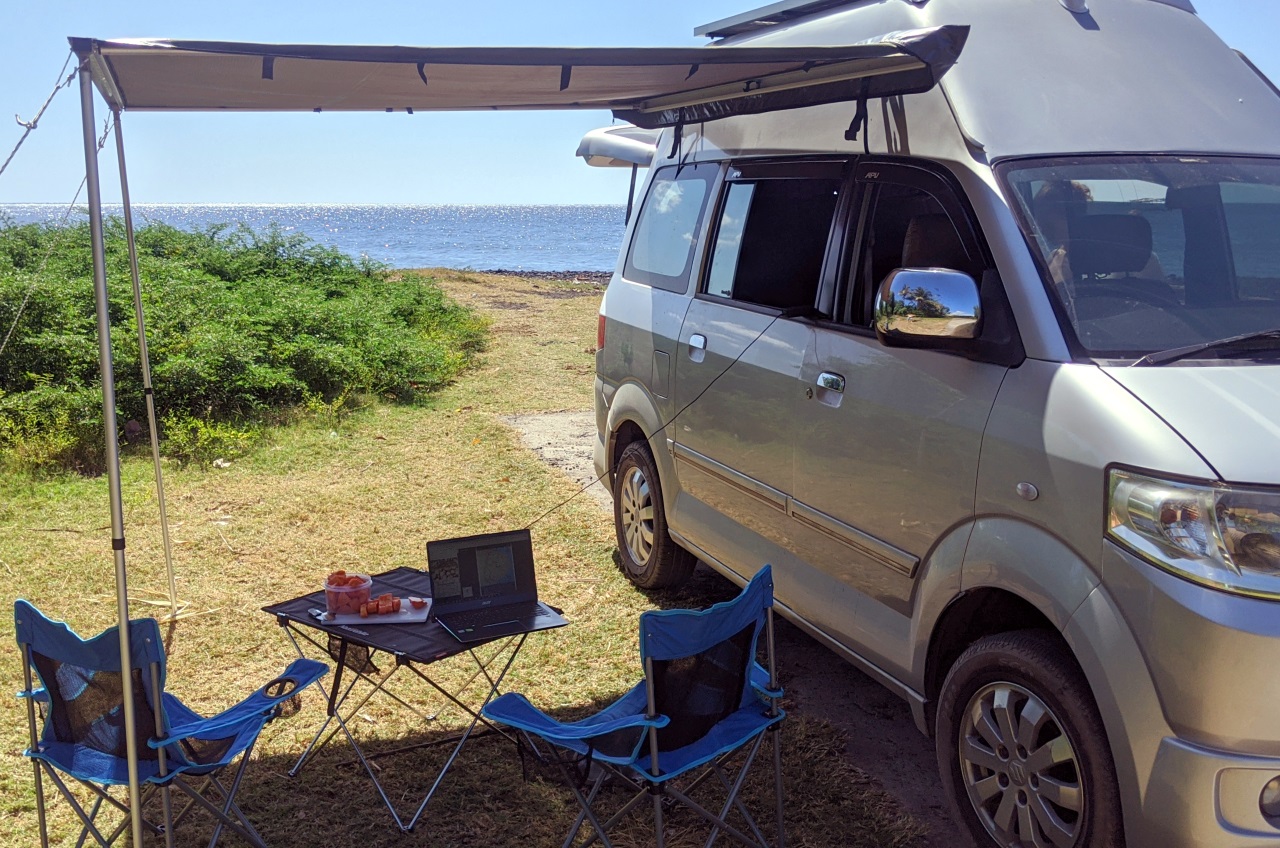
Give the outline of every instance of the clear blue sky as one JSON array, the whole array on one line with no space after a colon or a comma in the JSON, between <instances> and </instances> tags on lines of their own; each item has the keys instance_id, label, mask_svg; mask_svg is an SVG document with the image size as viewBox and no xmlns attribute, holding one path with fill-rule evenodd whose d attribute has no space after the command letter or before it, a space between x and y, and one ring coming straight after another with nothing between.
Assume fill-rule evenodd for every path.
<instances>
[{"instance_id":1,"label":"clear blue sky","mask_svg":"<svg viewBox=\"0 0 1280 848\"><path fill-rule=\"evenodd\" d=\"M627 173L622 169L590 169L572 155L583 132L610 123L608 112L552 113L285 114L281 115L125 113L124 126L134 202L529 203L616 203L625 201ZM68 51L66 36L191 38L271 42L436 45L556 45L579 46L698 45L693 27L763 5L769 0L647 0L639 3L569 0L419 0L413 3L396 0L222 0L216 3L140 0L110 3L63 0L14 1L0 19L0 162L23 132L9 116L32 117L49 93ZM84 171L75 88L61 93L0 181L0 202L69 202ZM1271 78L1280 83L1280 0L1192 0L1202 16L1230 45L1244 51ZM104 199L117 199L112 155L104 179Z\"/></svg>"}]
</instances>

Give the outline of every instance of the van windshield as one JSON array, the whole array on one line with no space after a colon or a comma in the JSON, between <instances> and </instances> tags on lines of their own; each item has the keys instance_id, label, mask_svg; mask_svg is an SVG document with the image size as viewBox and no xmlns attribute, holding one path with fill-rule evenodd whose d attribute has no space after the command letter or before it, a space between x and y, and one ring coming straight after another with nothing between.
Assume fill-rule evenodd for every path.
<instances>
[{"instance_id":1,"label":"van windshield","mask_svg":"<svg viewBox=\"0 0 1280 848\"><path fill-rule=\"evenodd\" d=\"M1006 163L999 171L1068 336L1085 356L1104 359L1136 359L1155 352L1280 328L1280 159L1157 157L1096 157Z\"/></svg>"}]
</instances>

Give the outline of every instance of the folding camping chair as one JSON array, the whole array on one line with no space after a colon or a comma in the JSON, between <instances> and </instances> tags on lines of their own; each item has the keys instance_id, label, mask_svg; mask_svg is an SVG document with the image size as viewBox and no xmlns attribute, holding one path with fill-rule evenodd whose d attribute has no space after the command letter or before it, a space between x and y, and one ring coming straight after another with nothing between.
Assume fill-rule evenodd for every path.
<instances>
[{"instance_id":1,"label":"folding camping chair","mask_svg":"<svg viewBox=\"0 0 1280 848\"><path fill-rule=\"evenodd\" d=\"M66 624L48 619L25 600L15 602L16 638L23 655L25 689L18 695L26 699L31 747L23 753L33 761L41 846L49 846L42 777L46 775L72 807L83 825L77 846L91 836L100 846L110 846L129 826L129 817L105 834L96 821L100 810L110 807L128 814L128 804L110 794L111 785L128 785L122 682L118 629L112 627L90 641L79 638ZM325 664L304 658L292 662L284 673L235 706L206 720L164 690L166 674L164 651L159 626L153 618L130 621L130 675L138 740L149 740L138 752L138 778L144 789L143 804L159 790L163 808L163 822L144 821L144 828L173 845L173 831L193 809L203 808L217 819L210 846L216 845L225 827L253 845L265 848L265 843L233 800L262 727L281 713L284 702L328 672ZM86 811L61 775L67 775L93 792L93 804ZM170 796L172 787L187 795L187 805L174 817ZM240 758L229 785L218 774ZM37 732L37 705L43 717L43 731ZM33 668L42 686L33 688Z\"/></svg>"},{"instance_id":2,"label":"folding camping chair","mask_svg":"<svg viewBox=\"0 0 1280 848\"><path fill-rule=\"evenodd\" d=\"M609 848L608 831L648 796L652 796L657 848L664 848L663 804L683 804L711 825L708 847L723 833L750 847L763 848L769 843L738 796L767 731L773 736L777 847L783 845L781 763L779 725L785 714L777 705L783 693L777 684L774 656L772 568L764 566L737 598L701 611L683 610L649 611L640 616L640 650L646 678L612 704L590 718L562 724L531 705L523 695L508 693L483 708L485 717L523 731L521 758L527 744L539 760L554 763L571 787L582 808L563 845L571 845L586 821L595 831L582 845L599 840ZM636 795L603 823L593 807L603 785L612 778L630 787ZM691 799L694 788L716 781L728 795L717 815ZM762 628L766 636L767 670L757 662L757 644ZM727 821L732 810L738 810L750 834ZM729 770L739 751L744 754L735 777ZM553 747L545 751L531 737L542 739Z\"/></svg>"}]
</instances>

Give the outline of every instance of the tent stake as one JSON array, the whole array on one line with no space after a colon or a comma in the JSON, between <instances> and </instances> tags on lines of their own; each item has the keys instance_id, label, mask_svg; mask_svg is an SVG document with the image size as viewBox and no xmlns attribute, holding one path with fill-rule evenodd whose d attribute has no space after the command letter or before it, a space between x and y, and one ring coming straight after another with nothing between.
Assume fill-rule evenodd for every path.
<instances>
[{"instance_id":1,"label":"tent stake","mask_svg":"<svg viewBox=\"0 0 1280 848\"><path fill-rule=\"evenodd\" d=\"M106 277L102 211L94 121L93 87L87 61L80 68L80 88L87 185L100 368L102 381L105 446L110 499L112 540L115 568L119 640L122 680L127 688L131 679L131 656L120 466ZM138 772L138 744L134 698L125 696L123 706L129 788L129 804L134 848L143 848L142 822Z\"/></svg>"},{"instance_id":2,"label":"tent stake","mask_svg":"<svg viewBox=\"0 0 1280 848\"><path fill-rule=\"evenodd\" d=\"M113 106L114 129L119 171L123 214L132 284L142 375L147 412L167 577L171 619L176 619L179 610L165 497L158 437L158 429L141 293L140 276L122 133L120 109Z\"/></svg>"}]
</instances>

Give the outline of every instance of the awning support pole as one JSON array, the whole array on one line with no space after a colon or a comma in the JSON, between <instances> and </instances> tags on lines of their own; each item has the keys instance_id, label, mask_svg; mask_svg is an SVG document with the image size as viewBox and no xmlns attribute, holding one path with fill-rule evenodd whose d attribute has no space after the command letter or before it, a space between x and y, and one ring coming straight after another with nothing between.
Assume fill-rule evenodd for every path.
<instances>
[{"instance_id":1,"label":"awning support pole","mask_svg":"<svg viewBox=\"0 0 1280 848\"><path fill-rule=\"evenodd\" d=\"M119 169L122 205L131 275L142 375L147 412L166 568L171 619L178 616L177 590L172 558L172 550L167 514L158 437L158 429L141 293L140 277L122 133L120 110L113 107L114 131Z\"/></svg>"},{"instance_id":2,"label":"awning support pole","mask_svg":"<svg viewBox=\"0 0 1280 848\"><path fill-rule=\"evenodd\" d=\"M106 461L109 484L113 554L114 554L121 668L124 682L131 680L131 656L121 481L106 278L104 236L94 119L93 87L87 61L80 68L81 109L85 159L100 367L103 395L103 409ZM144 848L138 772L138 743L133 697L123 697L123 706L129 788L129 804L134 848Z\"/></svg>"}]
</instances>

